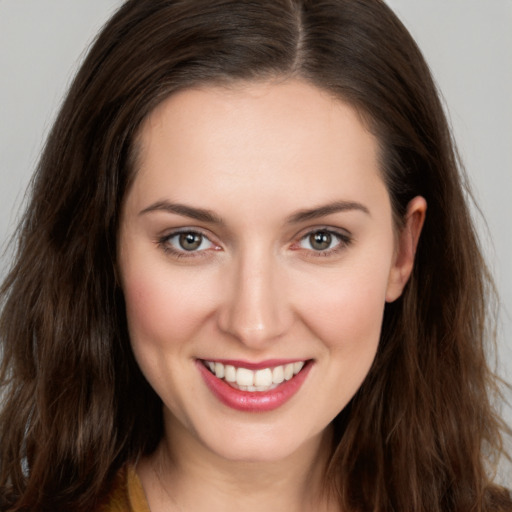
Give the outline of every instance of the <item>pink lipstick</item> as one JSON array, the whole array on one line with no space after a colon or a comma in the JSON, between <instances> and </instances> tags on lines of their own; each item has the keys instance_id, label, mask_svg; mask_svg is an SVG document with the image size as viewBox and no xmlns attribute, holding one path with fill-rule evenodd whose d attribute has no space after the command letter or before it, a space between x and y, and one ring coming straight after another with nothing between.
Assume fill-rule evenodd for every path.
<instances>
[{"instance_id":1,"label":"pink lipstick","mask_svg":"<svg viewBox=\"0 0 512 512\"><path fill-rule=\"evenodd\" d=\"M223 404L236 410L247 412L265 412L274 410L283 405L297 393L308 375L313 363L311 360L270 360L257 363L252 363L230 360L197 360L196 365L209 389Z\"/></svg>"}]
</instances>

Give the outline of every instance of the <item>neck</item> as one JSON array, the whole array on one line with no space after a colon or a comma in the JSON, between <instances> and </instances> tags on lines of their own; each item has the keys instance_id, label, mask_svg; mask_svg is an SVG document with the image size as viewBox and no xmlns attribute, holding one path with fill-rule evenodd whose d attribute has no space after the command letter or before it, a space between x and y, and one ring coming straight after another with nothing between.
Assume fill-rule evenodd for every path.
<instances>
[{"instance_id":1,"label":"neck","mask_svg":"<svg viewBox=\"0 0 512 512\"><path fill-rule=\"evenodd\" d=\"M329 506L327 496L324 490L324 473L330 452L332 431L328 430L309 440L295 452L284 459L267 461L228 460L209 450L177 422L173 422L172 427L167 424L166 434L156 452L139 464L138 469L152 512L169 511L185 511L190 512L208 510L215 512L252 512L264 510L284 510L290 512L338 510Z\"/></svg>"}]
</instances>

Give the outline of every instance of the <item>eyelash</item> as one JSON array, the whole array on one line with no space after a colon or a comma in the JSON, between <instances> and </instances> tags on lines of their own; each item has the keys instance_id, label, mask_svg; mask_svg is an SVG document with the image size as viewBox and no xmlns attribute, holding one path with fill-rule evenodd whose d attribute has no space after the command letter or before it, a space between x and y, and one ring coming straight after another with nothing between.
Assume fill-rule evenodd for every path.
<instances>
[{"instance_id":1,"label":"eyelash","mask_svg":"<svg viewBox=\"0 0 512 512\"><path fill-rule=\"evenodd\" d=\"M178 258L203 257L207 256L207 249L199 250L192 250L188 251L184 249L179 250L174 248L170 243L172 239L180 236L181 235L196 235L201 237L201 246L206 239L209 242L218 250L218 246L212 242L208 236L199 230L191 229L181 229L183 230L176 231L161 237L157 241L157 245L166 253Z\"/></svg>"},{"instance_id":2,"label":"eyelash","mask_svg":"<svg viewBox=\"0 0 512 512\"><path fill-rule=\"evenodd\" d=\"M325 234L338 240L335 246L324 250L305 249L311 257L325 257L334 256L344 249L350 246L353 240L351 235L334 230L330 228L316 228L305 233L295 242L291 246L292 250L299 250L304 249L300 244L315 234ZM201 241L199 247L203 244L205 240L212 244L215 250L220 250L220 247L210 240L208 236L199 230L191 229L182 229L158 238L157 244L164 252L177 258L204 257L208 256L208 249L196 250L192 250L188 251L185 249L178 250L173 247L170 242L173 238L179 237L181 235L196 235L201 237Z\"/></svg>"},{"instance_id":3,"label":"eyelash","mask_svg":"<svg viewBox=\"0 0 512 512\"><path fill-rule=\"evenodd\" d=\"M308 253L308 256L315 257L325 257L334 256L350 246L353 241L352 236L346 232L342 232L328 228L319 227L309 231L300 237L298 242L294 243L292 247L296 250L300 250L302 248L300 244L312 236L318 234L324 234L337 239L336 246L323 250L306 249Z\"/></svg>"}]
</instances>

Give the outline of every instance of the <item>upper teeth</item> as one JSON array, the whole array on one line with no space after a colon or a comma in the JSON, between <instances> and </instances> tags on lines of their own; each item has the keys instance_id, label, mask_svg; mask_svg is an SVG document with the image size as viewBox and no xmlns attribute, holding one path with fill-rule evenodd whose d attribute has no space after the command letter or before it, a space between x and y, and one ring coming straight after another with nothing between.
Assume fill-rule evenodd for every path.
<instances>
[{"instance_id":1,"label":"upper teeth","mask_svg":"<svg viewBox=\"0 0 512 512\"><path fill-rule=\"evenodd\" d=\"M206 364L210 369L218 378L222 379L243 390L252 391L265 391L271 389L286 380L290 380L295 375L300 372L305 363L303 361L256 370L255 371L242 367L236 367L232 365L225 365L219 362L205 361Z\"/></svg>"}]
</instances>

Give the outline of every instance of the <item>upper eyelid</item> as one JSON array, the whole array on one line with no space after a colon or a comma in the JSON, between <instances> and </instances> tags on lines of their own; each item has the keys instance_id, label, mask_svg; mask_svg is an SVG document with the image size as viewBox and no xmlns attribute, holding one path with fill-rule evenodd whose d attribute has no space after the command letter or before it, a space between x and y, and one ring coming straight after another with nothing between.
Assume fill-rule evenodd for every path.
<instances>
[{"instance_id":1,"label":"upper eyelid","mask_svg":"<svg viewBox=\"0 0 512 512\"><path fill-rule=\"evenodd\" d=\"M181 228L175 228L164 230L162 232L158 237L160 240L165 239L169 239L175 236L185 233L191 233L198 234L205 237L213 243L215 243L211 238L215 238L209 231L202 228L196 227L185 227Z\"/></svg>"},{"instance_id":2,"label":"upper eyelid","mask_svg":"<svg viewBox=\"0 0 512 512\"><path fill-rule=\"evenodd\" d=\"M354 238L351 232L345 228L342 228L324 225L309 227L298 232L293 239L300 240L307 236L317 232L325 231L331 234L339 236L343 238Z\"/></svg>"}]
</instances>

